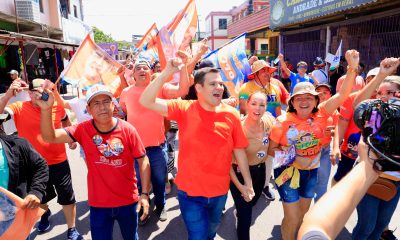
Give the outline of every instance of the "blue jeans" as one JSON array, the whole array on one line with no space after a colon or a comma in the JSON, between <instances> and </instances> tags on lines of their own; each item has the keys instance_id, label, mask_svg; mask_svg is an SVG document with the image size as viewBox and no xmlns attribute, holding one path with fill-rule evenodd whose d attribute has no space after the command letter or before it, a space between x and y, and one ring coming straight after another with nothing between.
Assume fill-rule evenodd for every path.
<instances>
[{"instance_id":1,"label":"blue jeans","mask_svg":"<svg viewBox=\"0 0 400 240\"><path fill-rule=\"evenodd\" d=\"M326 146L321 149L320 166L318 170L318 174L317 183L315 190L316 195L315 196L315 201L318 201L322 196L322 195L326 193L330 175L331 170L330 151L330 145Z\"/></svg>"},{"instance_id":2,"label":"blue jeans","mask_svg":"<svg viewBox=\"0 0 400 240\"><path fill-rule=\"evenodd\" d=\"M188 240L197 240L214 239L218 227L221 221L222 211L225 205L227 198L227 194L220 196L210 198L204 197L194 197L188 196L186 192L178 190L178 199L181 212L184 221L188 232Z\"/></svg>"},{"instance_id":3,"label":"blue jeans","mask_svg":"<svg viewBox=\"0 0 400 240\"><path fill-rule=\"evenodd\" d=\"M151 182L153 190L154 196L155 194L154 200L155 206L159 208L163 208L165 204L165 197L166 195L165 190L167 174L167 153L166 144L161 144L160 146L150 147L146 147L146 154L149 158L151 174ZM141 182L139 172L139 166L136 160L135 162L135 168L137 175L137 183L139 192L141 192Z\"/></svg>"},{"instance_id":4,"label":"blue jeans","mask_svg":"<svg viewBox=\"0 0 400 240\"><path fill-rule=\"evenodd\" d=\"M315 195L315 188L317 181L318 168L308 170L299 170L300 176L300 187L296 189L293 189L290 187L291 179L287 181L282 185L277 187L281 200L285 203L291 203L299 201L300 197L308 199L312 199ZM279 168L274 169L274 173L275 179L279 177L282 172L288 167L284 166Z\"/></svg>"},{"instance_id":5,"label":"blue jeans","mask_svg":"<svg viewBox=\"0 0 400 240\"><path fill-rule=\"evenodd\" d=\"M110 208L104 208L90 207L90 219L91 235L94 240L112 240L114 220L117 220L120 227L121 233L124 240L135 240L139 239L137 231L138 221L138 216L136 211L137 203L135 203L130 205L118 207Z\"/></svg>"},{"instance_id":6,"label":"blue jeans","mask_svg":"<svg viewBox=\"0 0 400 240\"><path fill-rule=\"evenodd\" d=\"M394 198L387 202L379 199L373 196L366 194L360 202L357 207L357 211L358 219L357 223L352 233L352 239L357 240L365 240L363 239L373 240L380 239L381 234L390 221L399 201L400 193L400 182L396 182L397 189L397 193Z\"/></svg>"}]
</instances>

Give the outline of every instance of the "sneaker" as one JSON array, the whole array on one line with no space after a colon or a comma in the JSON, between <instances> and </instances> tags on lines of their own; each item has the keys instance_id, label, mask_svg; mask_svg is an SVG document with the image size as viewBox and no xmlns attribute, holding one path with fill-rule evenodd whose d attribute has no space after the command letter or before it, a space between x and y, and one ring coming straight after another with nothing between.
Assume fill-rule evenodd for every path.
<instances>
[{"instance_id":1,"label":"sneaker","mask_svg":"<svg viewBox=\"0 0 400 240\"><path fill-rule=\"evenodd\" d=\"M67 234L68 238L66 239L71 240L83 240L83 238L76 229L77 228L69 228Z\"/></svg>"},{"instance_id":2,"label":"sneaker","mask_svg":"<svg viewBox=\"0 0 400 240\"><path fill-rule=\"evenodd\" d=\"M42 233L48 231L50 229L50 225L49 218L51 216L51 212L49 208L41 217L41 219L38 225L37 230L38 232Z\"/></svg>"},{"instance_id":3,"label":"sneaker","mask_svg":"<svg viewBox=\"0 0 400 240\"><path fill-rule=\"evenodd\" d=\"M158 216L160 221L162 221L162 222L167 220L168 219L167 214L167 210L166 212L165 207L156 208L158 207L156 207L155 211L154 211L157 216Z\"/></svg>"},{"instance_id":4,"label":"sneaker","mask_svg":"<svg viewBox=\"0 0 400 240\"><path fill-rule=\"evenodd\" d=\"M273 192L271 191L270 190L268 185L267 187L265 187L262 191L262 193L268 201L273 201L275 200L275 196Z\"/></svg>"},{"instance_id":5,"label":"sneaker","mask_svg":"<svg viewBox=\"0 0 400 240\"><path fill-rule=\"evenodd\" d=\"M148 221L150 217L150 213L144 220L141 220L141 217L143 213L143 212L142 208L139 212L138 217L139 218L138 225L140 226L144 226Z\"/></svg>"},{"instance_id":6,"label":"sneaker","mask_svg":"<svg viewBox=\"0 0 400 240\"><path fill-rule=\"evenodd\" d=\"M394 236L393 232L395 231L390 230L387 230L383 231L381 235L380 240L396 240L398 239Z\"/></svg>"}]
</instances>

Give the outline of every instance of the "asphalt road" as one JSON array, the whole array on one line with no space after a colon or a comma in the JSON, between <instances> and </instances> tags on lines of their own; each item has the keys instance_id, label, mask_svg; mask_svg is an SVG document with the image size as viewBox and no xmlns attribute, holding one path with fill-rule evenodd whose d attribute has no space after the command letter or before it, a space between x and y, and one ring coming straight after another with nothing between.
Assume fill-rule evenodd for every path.
<instances>
[{"instance_id":1,"label":"asphalt road","mask_svg":"<svg viewBox=\"0 0 400 240\"><path fill-rule=\"evenodd\" d=\"M157 221L157 217L153 214L149 221L145 226L139 227L139 235L140 239L174 240L187 239L187 234L182 220L176 195L176 189L173 185L173 191L168 196L167 202L168 216L168 221L162 222ZM281 239L280 226L283 215L281 203L277 200L269 202L262 196L253 210L253 224L251 228L251 239ZM78 231L83 235L85 239L91 239L89 223L89 209L87 203L87 192L86 177L87 171L83 160L79 159L79 150L68 150L68 152L77 202L77 219L76 223ZM34 228L32 234L32 239L43 240L53 239L52 240L66 239L66 231L67 229L61 208L54 199L50 203L50 207L53 213L50 219L52 226L50 231L44 234L39 235ZM216 239L237 239L235 229L236 218L234 216L234 205L230 194L226 206L226 211L223 217ZM357 217L354 212L340 235L337 239L351 239L351 232L356 222ZM400 207L398 206L390 224L391 230L400 226ZM122 239L119 230L118 224L115 222L114 231L114 240ZM400 229L394 233L400 239ZM277 191L274 189L276 196L278 195Z\"/></svg>"}]
</instances>

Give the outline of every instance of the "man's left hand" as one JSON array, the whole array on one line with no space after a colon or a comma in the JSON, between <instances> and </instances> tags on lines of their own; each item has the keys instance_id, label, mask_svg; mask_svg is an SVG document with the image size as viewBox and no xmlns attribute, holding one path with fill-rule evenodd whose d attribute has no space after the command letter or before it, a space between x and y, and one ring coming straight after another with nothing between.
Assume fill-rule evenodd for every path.
<instances>
[{"instance_id":1,"label":"man's left hand","mask_svg":"<svg viewBox=\"0 0 400 240\"><path fill-rule=\"evenodd\" d=\"M143 208L143 212L141 218L140 216L140 220L144 221L147 217L149 214L149 197L145 195L141 195L139 199L137 207L136 212L139 212L141 208Z\"/></svg>"},{"instance_id":2,"label":"man's left hand","mask_svg":"<svg viewBox=\"0 0 400 240\"><path fill-rule=\"evenodd\" d=\"M22 207L25 208L31 209L38 208L40 206L40 202L39 198L32 194L28 194L30 195L27 195L24 199Z\"/></svg>"}]
</instances>

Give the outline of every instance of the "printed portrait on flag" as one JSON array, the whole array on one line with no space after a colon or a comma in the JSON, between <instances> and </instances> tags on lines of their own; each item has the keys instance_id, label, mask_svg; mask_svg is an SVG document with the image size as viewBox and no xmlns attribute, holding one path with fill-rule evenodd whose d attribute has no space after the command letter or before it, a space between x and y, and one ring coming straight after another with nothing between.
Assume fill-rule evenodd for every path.
<instances>
[{"instance_id":1,"label":"printed portrait on flag","mask_svg":"<svg viewBox=\"0 0 400 240\"><path fill-rule=\"evenodd\" d=\"M107 85L114 94L121 82L118 72L118 70L123 66L111 57L102 49L94 43L89 34L82 43L72 59L66 68L61 74L61 78L65 81L71 84L79 84L80 88L89 87L98 84Z\"/></svg>"}]
</instances>

